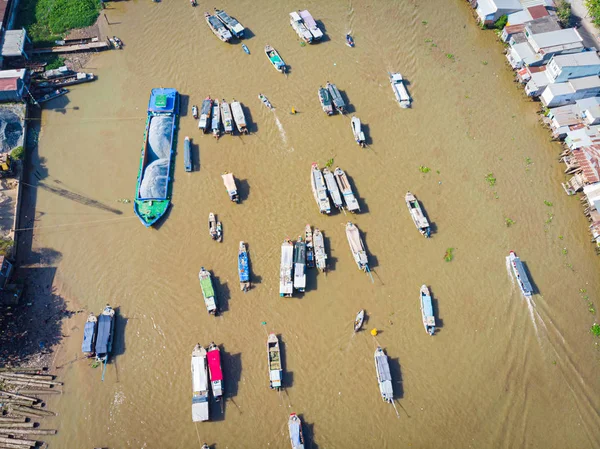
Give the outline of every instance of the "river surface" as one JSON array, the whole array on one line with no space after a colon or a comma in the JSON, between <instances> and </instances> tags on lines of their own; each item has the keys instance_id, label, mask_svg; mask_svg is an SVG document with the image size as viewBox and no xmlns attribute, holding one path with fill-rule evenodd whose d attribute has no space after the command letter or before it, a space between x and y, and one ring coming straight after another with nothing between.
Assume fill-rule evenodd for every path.
<instances>
[{"instance_id":1,"label":"river surface","mask_svg":"<svg viewBox=\"0 0 600 449\"><path fill-rule=\"evenodd\" d=\"M99 313L107 302L119 309L114 355L104 377L85 360L77 360L86 313L77 314L65 327L66 344L56 358L65 393L48 404L60 414L58 436L47 439L55 448L193 448L205 442L219 448L288 448L287 419L291 411L302 415L308 448L401 447L600 448L600 355L589 329L596 318L588 309L585 294L598 306L600 260L595 256L578 198L565 196L558 146L538 122L538 104L527 101L514 82L494 33L479 30L466 1L294 2L225 1L217 4L250 28L249 57L239 45L220 43L204 23L205 4L192 8L186 0L110 2L107 30L123 39L125 49L97 54L85 69L99 75L97 82L73 87L67 99L51 102L42 114L42 133L29 178L63 190L37 189L35 247L53 251L60 291L77 307ZM172 208L158 229L145 229L124 199L133 199L149 93L152 87L176 87L183 96ZM331 270L326 276L309 270L307 293L289 300L278 297L280 243L301 233L308 222L324 231ZM191 423L190 353L195 344L213 341L223 347L226 399L223 413L213 404L211 423ZM309 185L311 162L324 166L330 158L348 173L364 212L356 216L320 216ZM243 102L251 119L251 136L224 136L218 141L198 131L190 109L208 95ZM320 109L316 89L328 81L335 82L366 126L370 147L362 150L353 141L349 116L326 117ZM288 12L304 6L324 25L327 38L319 45L301 46L289 25ZM276 332L283 341L286 390L280 393L269 390L265 348L267 332ZM380 398L372 355L378 342L390 357L398 414ZM355 265L343 230L349 218L361 229L373 269L373 281ZM526 264L539 294L526 302L507 271L505 257L514 249ZM432 240L425 239L416 231L403 202L407 189L417 194L435 227ZM215 318L206 314L197 277L201 265L214 272L222 315ZM440 329L432 339L423 331L418 297L421 284L430 285ZM245 294L239 291L236 262L239 240L248 241L255 288ZM402 111L394 100L386 72L399 70L408 80L414 108ZM199 150L200 169L184 173L182 141L187 134ZM275 47L291 68L287 77L274 71L261 51L267 42ZM230 203L219 174L226 170L235 173L242 196L241 204ZM208 237L207 216L212 210L224 224L224 242L218 245ZM363 332L352 336L352 318L363 307L370 318ZM268 112L256 98L262 91L277 109ZM357 47L348 48L343 37L352 30ZM444 261L446 248L454 248L454 261ZM492 187L485 178L490 172L497 181ZM375 340L368 331L380 329Z\"/></svg>"}]
</instances>

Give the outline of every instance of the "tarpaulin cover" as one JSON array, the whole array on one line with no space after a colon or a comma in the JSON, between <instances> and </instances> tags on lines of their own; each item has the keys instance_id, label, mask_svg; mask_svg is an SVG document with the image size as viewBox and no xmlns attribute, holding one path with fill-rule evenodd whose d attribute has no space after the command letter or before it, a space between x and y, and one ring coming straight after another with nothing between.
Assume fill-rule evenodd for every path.
<instances>
[{"instance_id":1,"label":"tarpaulin cover","mask_svg":"<svg viewBox=\"0 0 600 449\"><path fill-rule=\"evenodd\" d=\"M98 318L98 327L95 351L97 355L106 354L108 351L108 345L110 338L111 333L112 317L108 315L101 314Z\"/></svg>"},{"instance_id":2,"label":"tarpaulin cover","mask_svg":"<svg viewBox=\"0 0 600 449\"><path fill-rule=\"evenodd\" d=\"M302 447L302 442L300 436L300 428L301 424L299 418L290 418L288 425L289 427L289 432L292 445L293 448L297 448Z\"/></svg>"},{"instance_id":3,"label":"tarpaulin cover","mask_svg":"<svg viewBox=\"0 0 600 449\"><path fill-rule=\"evenodd\" d=\"M169 173L169 167L170 163L169 159L157 159L146 167L140 187L139 196L142 199L162 199L166 198L168 185Z\"/></svg>"},{"instance_id":4,"label":"tarpaulin cover","mask_svg":"<svg viewBox=\"0 0 600 449\"><path fill-rule=\"evenodd\" d=\"M433 312L432 301L431 296L427 295L422 295L422 298L423 312L425 316L433 316Z\"/></svg>"},{"instance_id":5,"label":"tarpaulin cover","mask_svg":"<svg viewBox=\"0 0 600 449\"><path fill-rule=\"evenodd\" d=\"M93 344L94 336L96 328L96 322L86 322L84 329L84 336L82 344L82 352L89 353L94 351Z\"/></svg>"},{"instance_id":6,"label":"tarpaulin cover","mask_svg":"<svg viewBox=\"0 0 600 449\"><path fill-rule=\"evenodd\" d=\"M157 159L169 159L171 150L171 146L172 130L174 118L173 116L155 116L151 118L148 135L148 161L151 162Z\"/></svg>"},{"instance_id":7,"label":"tarpaulin cover","mask_svg":"<svg viewBox=\"0 0 600 449\"><path fill-rule=\"evenodd\" d=\"M212 350L207 352L208 363L211 381L222 381L223 377L221 368L220 355L220 350Z\"/></svg>"},{"instance_id":8,"label":"tarpaulin cover","mask_svg":"<svg viewBox=\"0 0 600 449\"><path fill-rule=\"evenodd\" d=\"M238 267L240 282L249 282L249 274L248 257L247 252L241 252L239 253L238 262Z\"/></svg>"}]
</instances>

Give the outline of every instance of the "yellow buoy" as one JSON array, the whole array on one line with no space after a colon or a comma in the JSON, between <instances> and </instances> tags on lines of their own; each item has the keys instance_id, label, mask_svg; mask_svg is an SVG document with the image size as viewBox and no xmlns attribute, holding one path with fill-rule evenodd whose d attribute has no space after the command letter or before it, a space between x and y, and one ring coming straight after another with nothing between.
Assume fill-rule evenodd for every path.
<instances>
[{"instance_id":1,"label":"yellow buoy","mask_svg":"<svg viewBox=\"0 0 600 449\"><path fill-rule=\"evenodd\" d=\"M373 336L377 336L378 332L379 331L375 328L374 327L371 331L371 335Z\"/></svg>"},{"instance_id":2,"label":"yellow buoy","mask_svg":"<svg viewBox=\"0 0 600 449\"><path fill-rule=\"evenodd\" d=\"M292 108L291 111L292 114L296 114L296 112L295 108Z\"/></svg>"}]
</instances>

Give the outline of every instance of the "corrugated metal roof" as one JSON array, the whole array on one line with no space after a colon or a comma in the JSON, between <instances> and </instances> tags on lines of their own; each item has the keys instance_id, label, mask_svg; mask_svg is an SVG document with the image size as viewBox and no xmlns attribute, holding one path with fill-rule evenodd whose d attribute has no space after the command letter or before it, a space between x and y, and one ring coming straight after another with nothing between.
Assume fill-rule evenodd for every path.
<instances>
[{"instance_id":1,"label":"corrugated metal roof","mask_svg":"<svg viewBox=\"0 0 600 449\"><path fill-rule=\"evenodd\" d=\"M11 70L6 70L0 71L0 79L11 78L24 78L26 73L26 69L15 69Z\"/></svg>"},{"instance_id":2,"label":"corrugated metal roof","mask_svg":"<svg viewBox=\"0 0 600 449\"><path fill-rule=\"evenodd\" d=\"M566 29L537 34L530 37L539 48L544 48L576 43L581 43L583 39L575 28L570 28Z\"/></svg>"},{"instance_id":3,"label":"corrugated metal roof","mask_svg":"<svg viewBox=\"0 0 600 449\"><path fill-rule=\"evenodd\" d=\"M567 66L579 66L600 65L600 58L595 51L589 51L585 52L571 54L561 54L553 56L553 59L556 65L561 68Z\"/></svg>"},{"instance_id":4,"label":"corrugated metal roof","mask_svg":"<svg viewBox=\"0 0 600 449\"><path fill-rule=\"evenodd\" d=\"M0 51L0 54L4 57L17 57L22 55L27 38L25 28L20 30L8 30L5 32Z\"/></svg>"},{"instance_id":5,"label":"corrugated metal roof","mask_svg":"<svg viewBox=\"0 0 600 449\"><path fill-rule=\"evenodd\" d=\"M17 80L20 78L2 78L4 79L0 79L0 91L13 91L17 90Z\"/></svg>"},{"instance_id":6,"label":"corrugated metal roof","mask_svg":"<svg viewBox=\"0 0 600 449\"><path fill-rule=\"evenodd\" d=\"M600 76L590 76L586 77L569 80L568 82L572 87L576 91L580 90L593 88L600 87Z\"/></svg>"},{"instance_id":7,"label":"corrugated metal roof","mask_svg":"<svg viewBox=\"0 0 600 449\"><path fill-rule=\"evenodd\" d=\"M596 145L589 146L585 146L577 150L571 152L573 156L582 170L582 174L586 183L591 184L600 182L600 146Z\"/></svg>"},{"instance_id":8,"label":"corrugated metal roof","mask_svg":"<svg viewBox=\"0 0 600 449\"><path fill-rule=\"evenodd\" d=\"M549 13L544 5L538 5L531 7L527 8L527 10L533 19L535 19L549 15Z\"/></svg>"}]
</instances>

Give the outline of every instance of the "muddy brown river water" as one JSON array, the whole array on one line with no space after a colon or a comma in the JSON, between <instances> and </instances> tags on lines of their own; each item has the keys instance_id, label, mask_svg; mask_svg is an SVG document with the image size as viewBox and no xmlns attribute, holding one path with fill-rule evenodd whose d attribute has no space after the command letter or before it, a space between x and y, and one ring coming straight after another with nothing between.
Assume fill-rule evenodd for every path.
<instances>
[{"instance_id":1,"label":"muddy brown river water","mask_svg":"<svg viewBox=\"0 0 600 449\"><path fill-rule=\"evenodd\" d=\"M302 415L308 448L519 448L600 448L600 355L589 329L595 319L579 291L583 288L597 305L599 259L595 256L578 199L566 196L561 187L563 166L557 161L560 148L538 122L537 104L527 101L515 84L493 32L479 30L465 1L293 2L226 1L192 8L186 0L110 2L108 31L124 41L125 49L97 54L85 69L99 75L97 82L74 87L67 97L49 104L43 113L39 149L32 162L45 183L73 194L37 189L35 247L52 249L57 255L57 277L62 293L80 307L99 313L107 302L119 308L115 353L104 377L86 361L70 362L79 355L85 312L70 321L65 345L56 356L66 393L48 403L59 414L57 435L47 440L56 448L199 448L204 441L218 448L288 448L287 417L292 411ZM150 89L176 87L183 96L171 211L158 229L144 229L130 206L117 200L133 198ZM307 293L289 300L278 298L280 242L301 233L308 222L324 231L331 270L326 276L309 271ZM223 413L214 404L211 423L191 423L190 353L197 341L207 346L212 340L223 347L226 399ZM354 217L320 215L310 190L310 163L324 164L331 158L349 174L364 212ZM190 108L208 95L241 101L250 112L252 135L215 139L199 133ZM371 148L362 150L353 141L349 116L323 116L316 90L328 81L336 83L365 125ZM221 44L205 25L203 12L214 5L223 8L250 29L248 57L239 44ZM289 25L288 12L305 6L323 24L327 38L319 45L301 46ZM286 392L269 391L265 347L267 331L282 336ZM399 416L380 398L372 357L378 341L389 354ZM361 228L374 272L374 283L355 266L342 225L350 218ZM530 302L523 299L506 269L505 257L512 248L525 261L538 292ZM223 312L217 319L207 315L196 275L201 265L213 271ZM408 189L419 197L435 227L432 240L423 239L413 225L402 198ZM423 331L417 295L422 284L431 286L440 330L432 339ZM245 294L239 291L236 262L239 240L248 241L255 288ZM399 70L408 80L414 108L404 111L395 103L386 72ZM182 142L187 134L199 150L200 170L184 173ZM288 78L272 69L262 50L266 42L274 46L291 68ZM219 175L226 170L236 174L243 200L238 206L230 202ZM224 241L219 245L209 239L206 221L211 210L223 221ZM363 307L370 317L365 331L352 337L352 318ZM261 91L277 109L270 113L256 98ZM352 30L357 47L347 48L343 35ZM443 261L446 248L455 248L453 262ZM490 172L498 181L491 187L485 179ZM376 341L367 330L380 329Z\"/></svg>"}]
</instances>

